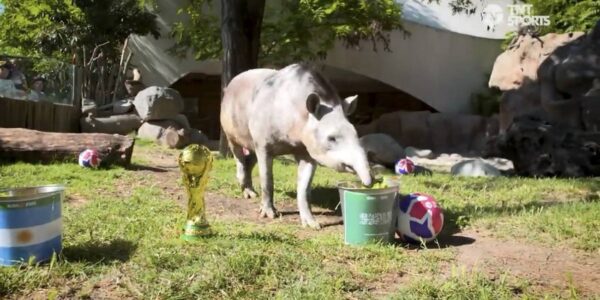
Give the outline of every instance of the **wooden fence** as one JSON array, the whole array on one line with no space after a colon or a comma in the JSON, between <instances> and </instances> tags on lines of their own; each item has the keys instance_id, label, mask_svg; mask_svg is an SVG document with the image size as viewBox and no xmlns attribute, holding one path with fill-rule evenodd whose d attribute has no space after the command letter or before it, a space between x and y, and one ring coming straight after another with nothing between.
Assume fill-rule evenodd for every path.
<instances>
[{"instance_id":1,"label":"wooden fence","mask_svg":"<svg viewBox=\"0 0 600 300\"><path fill-rule=\"evenodd\" d=\"M0 97L0 127L11 128L24 128L42 131L57 132L80 132L80 127L79 122L81 114L79 108L74 106L41 101L37 102L26 100L17 100Z\"/></svg>"}]
</instances>

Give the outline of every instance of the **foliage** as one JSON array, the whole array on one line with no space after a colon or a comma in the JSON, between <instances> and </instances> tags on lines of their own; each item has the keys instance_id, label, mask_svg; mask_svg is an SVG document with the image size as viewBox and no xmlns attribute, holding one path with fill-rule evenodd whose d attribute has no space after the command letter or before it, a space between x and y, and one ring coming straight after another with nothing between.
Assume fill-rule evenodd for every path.
<instances>
[{"instance_id":1,"label":"foliage","mask_svg":"<svg viewBox=\"0 0 600 300\"><path fill-rule=\"evenodd\" d=\"M22 55L38 57L43 56L58 58L64 61L70 61L74 54L84 49L83 55L88 57L94 47L99 44L109 42L111 47L103 55L116 60L119 54L119 47L126 37L132 34L152 34L155 38L159 36L158 28L155 20L156 16L144 8L139 0L108 0L104 1L90 0L49 0L45 1L29 0L1 0L0 2L4 7L4 11L0 16L0 42L2 49Z\"/></svg>"},{"instance_id":2,"label":"foliage","mask_svg":"<svg viewBox=\"0 0 600 300\"><path fill-rule=\"evenodd\" d=\"M389 30L404 30L402 26L400 6L394 0L353 0L349 1L335 0L286 0L282 1L266 1L265 14L262 26L259 60L261 64L281 64L299 60L322 58L333 45L336 40L340 40L348 47L358 47L361 41L370 41L374 50L378 50L378 45L382 44L384 50L389 50ZM177 43L171 50L175 53L184 54L191 46L196 59L219 58L221 53L219 18L215 14L214 2L209 0L190 0L188 5L178 11L189 18L185 21L175 23L171 33Z\"/></svg>"},{"instance_id":3,"label":"foliage","mask_svg":"<svg viewBox=\"0 0 600 300\"><path fill-rule=\"evenodd\" d=\"M600 19L600 1L594 0L522 0L523 3L533 5L533 14L538 15L545 15L550 16L551 25L541 28L541 33L555 32L560 33L578 31L589 31ZM478 5L485 5L486 1L482 0L452 0L451 5L454 13L464 13L471 14L475 12Z\"/></svg>"},{"instance_id":4,"label":"foliage","mask_svg":"<svg viewBox=\"0 0 600 300\"><path fill-rule=\"evenodd\" d=\"M475 93L471 95L471 99L472 111L479 115L487 116L491 116L495 114L499 113L500 104L502 93L499 89L487 87L487 81L481 92ZM485 79L490 78L490 74L486 74Z\"/></svg>"},{"instance_id":5,"label":"foliage","mask_svg":"<svg viewBox=\"0 0 600 300\"><path fill-rule=\"evenodd\" d=\"M550 32L558 32L589 31L600 19L600 1L594 0L526 0L525 2L532 4L536 15L549 15L551 24L548 28L543 28L545 33Z\"/></svg>"}]
</instances>

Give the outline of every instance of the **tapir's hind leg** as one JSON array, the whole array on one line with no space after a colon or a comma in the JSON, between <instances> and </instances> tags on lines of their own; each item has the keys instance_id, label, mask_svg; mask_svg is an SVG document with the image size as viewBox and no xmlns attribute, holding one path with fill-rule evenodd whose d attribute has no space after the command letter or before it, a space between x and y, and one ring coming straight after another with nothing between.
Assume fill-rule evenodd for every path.
<instances>
[{"instance_id":1,"label":"tapir's hind leg","mask_svg":"<svg viewBox=\"0 0 600 300\"><path fill-rule=\"evenodd\" d=\"M252 180L252 172L253 168L256 164L256 157L254 153L249 153L245 151L241 146L234 144L230 143L230 148L232 152L236 162L236 176L242 190L243 197L248 199L250 198L254 198L258 196L256 192L253 187Z\"/></svg>"}]
</instances>

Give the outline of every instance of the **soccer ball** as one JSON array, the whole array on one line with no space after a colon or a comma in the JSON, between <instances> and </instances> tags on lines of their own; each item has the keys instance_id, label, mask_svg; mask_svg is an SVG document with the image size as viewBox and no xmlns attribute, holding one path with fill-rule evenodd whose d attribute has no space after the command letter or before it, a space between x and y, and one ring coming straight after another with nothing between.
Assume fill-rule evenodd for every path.
<instances>
[{"instance_id":1,"label":"soccer ball","mask_svg":"<svg viewBox=\"0 0 600 300\"><path fill-rule=\"evenodd\" d=\"M408 242L417 243L421 241L428 242L434 239L441 231L443 226L444 220L442 209L437 203L434 197L426 194L418 193L413 193L400 198L398 205L398 214L396 228L397 234L404 240Z\"/></svg>"},{"instance_id":2,"label":"soccer ball","mask_svg":"<svg viewBox=\"0 0 600 300\"><path fill-rule=\"evenodd\" d=\"M101 160L97 151L93 149L87 149L80 153L78 161L80 166L88 168L96 168L100 165Z\"/></svg>"},{"instance_id":3,"label":"soccer ball","mask_svg":"<svg viewBox=\"0 0 600 300\"><path fill-rule=\"evenodd\" d=\"M409 174L413 172L415 168L414 162L412 160L408 159L400 159L395 165L395 170L396 174L399 174L404 175Z\"/></svg>"}]
</instances>

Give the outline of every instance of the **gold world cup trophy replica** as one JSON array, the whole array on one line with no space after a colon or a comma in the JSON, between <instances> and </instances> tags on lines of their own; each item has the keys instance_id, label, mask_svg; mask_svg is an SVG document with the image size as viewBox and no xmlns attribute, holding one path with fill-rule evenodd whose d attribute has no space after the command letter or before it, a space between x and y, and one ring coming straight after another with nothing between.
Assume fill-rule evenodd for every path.
<instances>
[{"instance_id":1,"label":"gold world cup trophy replica","mask_svg":"<svg viewBox=\"0 0 600 300\"><path fill-rule=\"evenodd\" d=\"M211 234L210 227L206 218L205 195L206 187L213 161L213 157L208 148L197 144L191 144L182 150L178 158L178 163L182 174L183 184L187 194L188 202L187 217L181 238L188 241L198 239Z\"/></svg>"}]
</instances>

